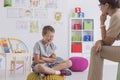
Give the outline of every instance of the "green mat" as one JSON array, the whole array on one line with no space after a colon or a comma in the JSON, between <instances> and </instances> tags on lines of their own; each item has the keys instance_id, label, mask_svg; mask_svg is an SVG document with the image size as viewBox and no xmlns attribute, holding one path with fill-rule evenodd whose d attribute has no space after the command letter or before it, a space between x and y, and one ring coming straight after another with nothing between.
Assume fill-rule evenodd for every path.
<instances>
[{"instance_id":1,"label":"green mat","mask_svg":"<svg viewBox=\"0 0 120 80\"><path fill-rule=\"evenodd\" d=\"M118 65L117 77L117 80L120 80L120 62Z\"/></svg>"}]
</instances>

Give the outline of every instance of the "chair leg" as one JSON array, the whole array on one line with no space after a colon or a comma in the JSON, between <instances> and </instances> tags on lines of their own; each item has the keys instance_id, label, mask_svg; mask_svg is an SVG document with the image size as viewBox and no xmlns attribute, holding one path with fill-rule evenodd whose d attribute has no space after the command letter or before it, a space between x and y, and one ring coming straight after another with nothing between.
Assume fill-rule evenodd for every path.
<instances>
[{"instance_id":1,"label":"chair leg","mask_svg":"<svg viewBox=\"0 0 120 80\"><path fill-rule=\"evenodd\" d=\"M16 64L24 64L23 65L22 67L23 71L22 69L23 75L25 73L26 69L26 67L25 62L18 62L18 63L15 61L16 62L11 62L11 72L10 70L11 74L14 73L15 75L16 71Z\"/></svg>"},{"instance_id":2,"label":"chair leg","mask_svg":"<svg viewBox=\"0 0 120 80\"><path fill-rule=\"evenodd\" d=\"M13 66L12 61L11 64L10 72L12 75Z\"/></svg>"},{"instance_id":3,"label":"chair leg","mask_svg":"<svg viewBox=\"0 0 120 80\"><path fill-rule=\"evenodd\" d=\"M26 74L26 63L24 63L24 71Z\"/></svg>"},{"instance_id":4,"label":"chair leg","mask_svg":"<svg viewBox=\"0 0 120 80\"><path fill-rule=\"evenodd\" d=\"M21 63L23 64L23 69L22 67L23 71L23 75L26 71L26 67L25 62Z\"/></svg>"},{"instance_id":5,"label":"chair leg","mask_svg":"<svg viewBox=\"0 0 120 80\"><path fill-rule=\"evenodd\" d=\"M16 71L16 63L14 63L13 67L14 65L13 69L14 67L13 71L14 69L14 75Z\"/></svg>"},{"instance_id":6,"label":"chair leg","mask_svg":"<svg viewBox=\"0 0 120 80\"><path fill-rule=\"evenodd\" d=\"M25 67L25 64L23 64L23 75L25 71L25 69L24 71Z\"/></svg>"}]
</instances>

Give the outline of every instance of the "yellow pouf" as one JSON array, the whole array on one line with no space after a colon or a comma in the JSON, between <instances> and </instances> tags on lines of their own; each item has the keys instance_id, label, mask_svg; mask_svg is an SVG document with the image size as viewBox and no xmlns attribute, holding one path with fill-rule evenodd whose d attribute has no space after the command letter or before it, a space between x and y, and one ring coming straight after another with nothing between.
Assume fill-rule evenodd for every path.
<instances>
[{"instance_id":1,"label":"yellow pouf","mask_svg":"<svg viewBox=\"0 0 120 80\"><path fill-rule=\"evenodd\" d=\"M32 72L28 74L27 79L28 80L42 80L42 79L39 75L34 73L35 72Z\"/></svg>"},{"instance_id":2,"label":"yellow pouf","mask_svg":"<svg viewBox=\"0 0 120 80\"><path fill-rule=\"evenodd\" d=\"M43 78L40 77L40 75L36 74L33 72L32 72L28 74L27 79L28 80L65 80L65 77L64 76L54 75L48 75Z\"/></svg>"},{"instance_id":3,"label":"yellow pouf","mask_svg":"<svg viewBox=\"0 0 120 80\"><path fill-rule=\"evenodd\" d=\"M54 75L49 75L45 77L44 76L43 80L65 80L65 77L64 76Z\"/></svg>"}]
</instances>

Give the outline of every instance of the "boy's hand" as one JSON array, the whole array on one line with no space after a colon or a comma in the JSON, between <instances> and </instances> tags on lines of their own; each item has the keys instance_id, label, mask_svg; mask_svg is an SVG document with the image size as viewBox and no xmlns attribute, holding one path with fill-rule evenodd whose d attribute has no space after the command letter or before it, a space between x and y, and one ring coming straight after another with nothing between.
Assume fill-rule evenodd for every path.
<instances>
[{"instance_id":1,"label":"boy's hand","mask_svg":"<svg viewBox=\"0 0 120 80\"><path fill-rule=\"evenodd\" d=\"M50 62L53 63L56 59L56 55L53 54L49 57L42 57L41 55L40 59L46 62Z\"/></svg>"}]
</instances>

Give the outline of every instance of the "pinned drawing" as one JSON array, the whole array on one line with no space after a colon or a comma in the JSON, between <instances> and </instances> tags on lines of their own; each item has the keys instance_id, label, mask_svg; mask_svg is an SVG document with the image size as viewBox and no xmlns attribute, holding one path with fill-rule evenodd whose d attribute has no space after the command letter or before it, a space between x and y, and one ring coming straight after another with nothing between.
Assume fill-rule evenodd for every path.
<instances>
[{"instance_id":1,"label":"pinned drawing","mask_svg":"<svg viewBox=\"0 0 120 80\"><path fill-rule=\"evenodd\" d=\"M29 22L27 21L17 21L16 24L16 31L22 32L20 31L25 32L29 32Z\"/></svg>"},{"instance_id":2,"label":"pinned drawing","mask_svg":"<svg viewBox=\"0 0 120 80\"><path fill-rule=\"evenodd\" d=\"M38 7L40 3L40 0L30 0L30 7Z\"/></svg>"},{"instance_id":3,"label":"pinned drawing","mask_svg":"<svg viewBox=\"0 0 120 80\"><path fill-rule=\"evenodd\" d=\"M38 21L31 21L30 24L30 33L38 33L39 28L38 25Z\"/></svg>"},{"instance_id":4,"label":"pinned drawing","mask_svg":"<svg viewBox=\"0 0 120 80\"><path fill-rule=\"evenodd\" d=\"M4 7L12 7L12 0L4 0Z\"/></svg>"},{"instance_id":5,"label":"pinned drawing","mask_svg":"<svg viewBox=\"0 0 120 80\"><path fill-rule=\"evenodd\" d=\"M57 0L46 0L46 6L44 7L49 8L57 8Z\"/></svg>"},{"instance_id":6,"label":"pinned drawing","mask_svg":"<svg viewBox=\"0 0 120 80\"><path fill-rule=\"evenodd\" d=\"M62 13L60 12L56 12L54 16L54 17L57 22L61 21L62 15Z\"/></svg>"},{"instance_id":7,"label":"pinned drawing","mask_svg":"<svg viewBox=\"0 0 120 80\"><path fill-rule=\"evenodd\" d=\"M39 19L43 18L42 19L44 18L45 20L48 16L48 10L46 9L34 9L34 18Z\"/></svg>"},{"instance_id":8,"label":"pinned drawing","mask_svg":"<svg viewBox=\"0 0 120 80\"><path fill-rule=\"evenodd\" d=\"M13 6L16 7L27 7L29 5L26 4L26 0L13 0Z\"/></svg>"}]
</instances>

